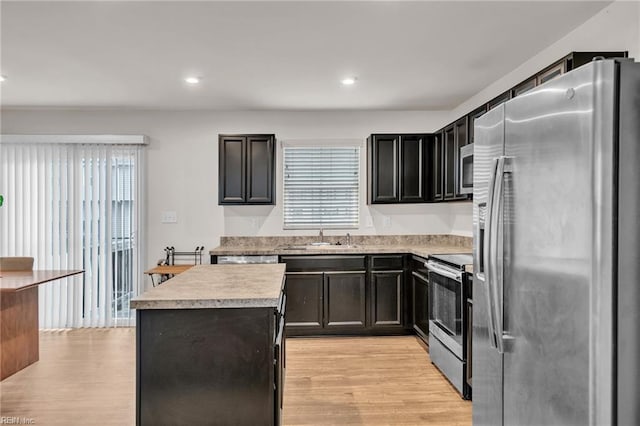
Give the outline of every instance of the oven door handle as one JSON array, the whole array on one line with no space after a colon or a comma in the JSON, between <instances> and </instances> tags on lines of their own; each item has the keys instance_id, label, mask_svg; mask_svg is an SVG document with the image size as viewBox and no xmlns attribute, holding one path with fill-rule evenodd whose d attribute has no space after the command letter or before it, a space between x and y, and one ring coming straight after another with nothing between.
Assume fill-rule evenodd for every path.
<instances>
[{"instance_id":1,"label":"oven door handle","mask_svg":"<svg viewBox=\"0 0 640 426\"><path fill-rule=\"evenodd\" d=\"M451 279L461 282L462 278L462 272L458 271L453 271L439 266L433 262L426 262L425 267L430 271Z\"/></svg>"}]
</instances>

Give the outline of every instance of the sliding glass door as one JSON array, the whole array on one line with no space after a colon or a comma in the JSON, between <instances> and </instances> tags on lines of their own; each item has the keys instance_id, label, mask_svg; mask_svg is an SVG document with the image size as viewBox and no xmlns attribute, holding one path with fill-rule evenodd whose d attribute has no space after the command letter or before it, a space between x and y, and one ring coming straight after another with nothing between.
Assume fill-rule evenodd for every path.
<instances>
[{"instance_id":1,"label":"sliding glass door","mask_svg":"<svg viewBox=\"0 0 640 426\"><path fill-rule=\"evenodd\" d=\"M129 145L90 143L1 143L0 148L0 194L4 195L5 203L0 209L0 256L34 256L34 269L83 269L85 274L40 286L39 315L41 328L94 327L133 325L134 319L129 308L129 300L137 294L141 276L141 262L142 252L140 232L143 185L144 148L139 145Z\"/></svg>"}]
</instances>

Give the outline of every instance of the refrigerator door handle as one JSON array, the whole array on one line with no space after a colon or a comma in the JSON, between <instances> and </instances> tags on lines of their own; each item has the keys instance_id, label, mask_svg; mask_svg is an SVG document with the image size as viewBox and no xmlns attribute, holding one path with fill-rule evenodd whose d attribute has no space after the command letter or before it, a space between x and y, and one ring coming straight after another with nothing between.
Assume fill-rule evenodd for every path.
<instances>
[{"instance_id":1,"label":"refrigerator door handle","mask_svg":"<svg viewBox=\"0 0 640 426\"><path fill-rule=\"evenodd\" d=\"M498 158L495 158L492 163L490 178L488 189L485 219L484 246L484 256L482 260L484 269L485 282L487 286L486 297L488 320L488 325L489 343L492 348L497 348L495 320L494 316L495 312L493 305L494 298L492 293L493 289L492 281L494 278L494 274L492 270L493 248L492 239L493 229L493 209L495 192L496 178L498 167Z\"/></svg>"},{"instance_id":2,"label":"refrigerator door handle","mask_svg":"<svg viewBox=\"0 0 640 426\"><path fill-rule=\"evenodd\" d=\"M504 189L505 175L512 172L512 157L504 156L500 156L497 163L496 182L496 187L494 191L494 196L496 200L493 205L492 217L495 222L492 225L492 229L495 230L495 242L492 246L496 253L492 258L495 262L494 276L492 281L493 287L493 303L495 319L494 325L495 327L497 348L499 353L504 353L506 340L511 340L510 336L505 336L504 327L504 231L505 227L504 218Z\"/></svg>"},{"instance_id":3,"label":"refrigerator door handle","mask_svg":"<svg viewBox=\"0 0 640 426\"><path fill-rule=\"evenodd\" d=\"M485 281L486 260L487 254L484 250L484 246L486 238L486 234L482 234L482 231L486 229L487 202L482 202L478 204L478 219L474 233L479 239L479 244L474 244L473 251L474 259L478 259L477 263L480 267L478 271L474 273L480 280Z\"/></svg>"}]
</instances>

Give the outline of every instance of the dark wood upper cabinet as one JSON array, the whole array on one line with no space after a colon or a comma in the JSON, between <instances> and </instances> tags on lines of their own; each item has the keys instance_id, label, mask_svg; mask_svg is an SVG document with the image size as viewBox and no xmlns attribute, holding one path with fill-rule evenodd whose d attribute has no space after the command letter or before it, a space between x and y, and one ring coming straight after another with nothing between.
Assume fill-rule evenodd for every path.
<instances>
[{"instance_id":1,"label":"dark wood upper cabinet","mask_svg":"<svg viewBox=\"0 0 640 426\"><path fill-rule=\"evenodd\" d=\"M512 98L516 97L525 93L529 91L537 86L537 77L533 77L521 83L517 86L512 89Z\"/></svg>"},{"instance_id":2,"label":"dark wood upper cabinet","mask_svg":"<svg viewBox=\"0 0 640 426\"><path fill-rule=\"evenodd\" d=\"M475 121L477 119L487 112L487 106L483 104L483 106L475 110L468 114L468 143L470 144L474 143Z\"/></svg>"},{"instance_id":3,"label":"dark wood upper cabinet","mask_svg":"<svg viewBox=\"0 0 640 426\"><path fill-rule=\"evenodd\" d=\"M400 137L400 152L398 172L399 174L399 191L400 202L425 202L425 176L424 172L425 166L425 135L404 135Z\"/></svg>"},{"instance_id":4,"label":"dark wood upper cabinet","mask_svg":"<svg viewBox=\"0 0 640 426\"><path fill-rule=\"evenodd\" d=\"M249 204L273 204L274 164L274 138L271 134L264 136L247 136L247 175L246 179L247 191L246 197Z\"/></svg>"},{"instance_id":5,"label":"dark wood upper cabinet","mask_svg":"<svg viewBox=\"0 0 640 426\"><path fill-rule=\"evenodd\" d=\"M609 52L573 52L546 68L535 76L537 85L543 84L563 74L594 60L594 58L624 58L628 57L628 52L624 51L611 51Z\"/></svg>"},{"instance_id":6,"label":"dark wood upper cabinet","mask_svg":"<svg viewBox=\"0 0 640 426\"><path fill-rule=\"evenodd\" d=\"M443 161L444 157L443 150L443 145L444 131L439 131L434 135L432 144L431 145L431 171L432 175L431 180L431 201L437 202L444 200L443 189Z\"/></svg>"},{"instance_id":7,"label":"dark wood upper cabinet","mask_svg":"<svg viewBox=\"0 0 640 426\"><path fill-rule=\"evenodd\" d=\"M371 135L368 141L368 172L367 174L369 183L368 194L368 199L369 203L395 203L399 202L398 188L398 177L399 135Z\"/></svg>"},{"instance_id":8,"label":"dark wood upper cabinet","mask_svg":"<svg viewBox=\"0 0 640 426\"><path fill-rule=\"evenodd\" d=\"M501 104L506 102L507 101L511 98L511 90L509 90L496 97L487 103L487 110L490 110Z\"/></svg>"},{"instance_id":9,"label":"dark wood upper cabinet","mask_svg":"<svg viewBox=\"0 0 640 426\"><path fill-rule=\"evenodd\" d=\"M245 185L246 174L245 170L246 166L245 156L246 146L246 137L229 136L227 137L220 137L219 142L219 203L244 203L246 198Z\"/></svg>"},{"instance_id":10,"label":"dark wood upper cabinet","mask_svg":"<svg viewBox=\"0 0 640 426\"><path fill-rule=\"evenodd\" d=\"M566 61L566 66L565 68L567 72L572 70L594 60L594 58L604 58L608 59L613 58L628 58L628 51L610 51L608 52L572 52L563 59Z\"/></svg>"},{"instance_id":11,"label":"dark wood upper cabinet","mask_svg":"<svg viewBox=\"0 0 640 426\"><path fill-rule=\"evenodd\" d=\"M425 193L426 183L425 177L427 141L429 136L418 134L374 134L369 137L367 145L368 151L368 168L367 172L368 184L368 204L383 203L416 203L425 202L427 197Z\"/></svg>"},{"instance_id":12,"label":"dark wood upper cabinet","mask_svg":"<svg viewBox=\"0 0 640 426\"><path fill-rule=\"evenodd\" d=\"M468 143L468 121L466 115L455 122L446 127L443 132L444 148L444 170L443 174L444 184L444 200L446 201L467 199L467 195L460 193L459 182L459 162L460 148Z\"/></svg>"},{"instance_id":13,"label":"dark wood upper cabinet","mask_svg":"<svg viewBox=\"0 0 640 426\"><path fill-rule=\"evenodd\" d=\"M461 193L460 170L460 149L469 143L468 136L468 121L466 115L454 123L455 147L455 199L468 199L467 195Z\"/></svg>"},{"instance_id":14,"label":"dark wood upper cabinet","mask_svg":"<svg viewBox=\"0 0 640 426\"><path fill-rule=\"evenodd\" d=\"M538 74L536 78L537 82L537 85L544 84L544 83L553 79L565 73L566 73L566 60L562 60L557 63L552 65Z\"/></svg>"},{"instance_id":15,"label":"dark wood upper cabinet","mask_svg":"<svg viewBox=\"0 0 640 426\"><path fill-rule=\"evenodd\" d=\"M457 159L456 150L455 131L453 123L445 128L443 133L444 137L444 196L444 200L451 200L455 198L456 190L456 169L457 171L456 162Z\"/></svg>"},{"instance_id":16,"label":"dark wood upper cabinet","mask_svg":"<svg viewBox=\"0 0 640 426\"><path fill-rule=\"evenodd\" d=\"M274 177L275 163L275 135L219 135L219 205L238 205L275 204L275 181Z\"/></svg>"}]
</instances>

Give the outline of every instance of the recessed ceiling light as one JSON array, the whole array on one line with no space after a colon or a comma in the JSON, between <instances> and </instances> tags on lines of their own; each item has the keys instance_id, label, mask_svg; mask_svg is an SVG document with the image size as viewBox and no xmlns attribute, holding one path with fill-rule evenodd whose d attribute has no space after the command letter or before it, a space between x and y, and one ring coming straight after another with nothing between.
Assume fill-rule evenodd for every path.
<instances>
[{"instance_id":1,"label":"recessed ceiling light","mask_svg":"<svg viewBox=\"0 0 640 426\"><path fill-rule=\"evenodd\" d=\"M0 82L4 82L6 79L6 77L2 75L0 75Z\"/></svg>"},{"instance_id":2,"label":"recessed ceiling light","mask_svg":"<svg viewBox=\"0 0 640 426\"><path fill-rule=\"evenodd\" d=\"M189 84L196 84L200 83L201 79L200 77L196 77L192 76L184 79L185 82Z\"/></svg>"},{"instance_id":3,"label":"recessed ceiling light","mask_svg":"<svg viewBox=\"0 0 640 426\"><path fill-rule=\"evenodd\" d=\"M357 78L355 77L349 77L341 80L341 83L344 85L352 85L356 82Z\"/></svg>"}]
</instances>

